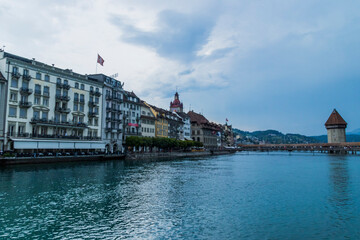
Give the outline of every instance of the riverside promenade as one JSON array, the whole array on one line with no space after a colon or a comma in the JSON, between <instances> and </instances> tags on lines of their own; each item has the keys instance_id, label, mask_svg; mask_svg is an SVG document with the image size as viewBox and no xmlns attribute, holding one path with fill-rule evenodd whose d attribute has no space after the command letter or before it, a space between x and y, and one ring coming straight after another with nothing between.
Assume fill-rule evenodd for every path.
<instances>
[{"instance_id":1,"label":"riverside promenade","mask_svg":"<svg viewBox=\"0 0 360 240\"><path fill-rule=\"evenodd\" d=\"M189 157L199 157L217 155L222 155L234 153L236 152L233 150L206 150L208 151L184 152L179 152L175 151L171 152L163 152L141 153L115 154L90 155L74 156L53 156L31 157L0 157L0 166L3 165L32 164L54 163L69 162L82 162L97 161L120 160L128 160L163 159L169 159Z\"/></svg>"}]
</instances>

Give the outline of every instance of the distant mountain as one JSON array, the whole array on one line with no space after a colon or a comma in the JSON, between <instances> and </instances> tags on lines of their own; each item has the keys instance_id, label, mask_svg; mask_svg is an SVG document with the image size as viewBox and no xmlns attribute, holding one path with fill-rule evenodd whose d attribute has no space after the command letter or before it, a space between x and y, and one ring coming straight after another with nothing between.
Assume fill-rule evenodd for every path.
<instances>
[{"instance_id":1,"label":"distant mountain","mask_svg":"<svg viewBox=\"0 0 360 240\"><path fill-rule=\"evenodd\" d=\"M350 135L360 135L360 128L356 129L348 133Z\"/></svg>"},{"instance_id":2,"label":"distant mountain","mask_svg":"<svg viewBox=\"0 0 360 240\"><path fill-rule=\"evenodd\" d=\"M313 143L327 143L327 135L313 136L308 136L297 134L284 134L276 130L255 131L253 132L245 131L233 128L234 135L238 144L290 144ZM347 142L360 142L360 129L357 129L346 135ZM359 132L358 135L354 133Z\"/></svg>"},{"instance_id":3,"label":"distant mountain","mask_svg":"<svg viewBox=\"0 0 360 240\"><path fill-rule=\"evenodd\" d=\"M316 143L317 141L315 138L309 137L303 135L297 134L284 134L276 130L256 131L252 132L244 131L235 128L233 129L237 142L237 143L248 144L257 144L261 143L272 144L285 144L308 143Z\"/></svg>"},{"instance_id":4,"label":"distant mountain","mask_svg":"<svg viewBox=\"0 0 360 240\"><path fill-rule=\"evenodd\" d=\"M346 141L349 142L360 142L360 135L352 134L346 134ZM316 141L317 142L322 143L326 143L327 141L327 135L322 135L318 136L311 136L312 139L313 137Z\"/></svg>"}]
</instances>

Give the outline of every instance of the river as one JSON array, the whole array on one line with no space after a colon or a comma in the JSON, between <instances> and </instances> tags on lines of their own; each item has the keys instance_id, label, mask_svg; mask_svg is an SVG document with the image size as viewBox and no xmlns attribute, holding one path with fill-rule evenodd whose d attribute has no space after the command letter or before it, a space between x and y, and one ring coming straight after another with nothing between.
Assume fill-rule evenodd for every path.
<instances>
[{"instance_id":1,"label":"river","mask_svg":"<svg viewBox=\"0 0 360 240\"><path fill-rule=\"evenodd\" d=\"M165 161L140 161L136 162L120 161L11 166L0 167L0 239L18 238L33 239L179 239L360 239L360 157L319 154L239 153L233 155Z\"/></svg>"}]
</instances>

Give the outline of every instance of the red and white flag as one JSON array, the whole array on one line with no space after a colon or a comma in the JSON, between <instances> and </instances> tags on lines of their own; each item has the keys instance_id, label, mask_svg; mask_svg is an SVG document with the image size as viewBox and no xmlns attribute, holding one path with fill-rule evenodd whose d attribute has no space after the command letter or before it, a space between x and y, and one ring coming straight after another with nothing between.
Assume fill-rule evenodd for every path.
<instances>
[{"instance_id":1,"label":"red and white flag","mask_svg":"<svg viewBox=\"0 0 360 240\"><path fill-rule=\"evenodd\" d=\"M104 62L104 60L98 53L97 62L98 63L103 66Z\"/></svg>"}]
</instances>

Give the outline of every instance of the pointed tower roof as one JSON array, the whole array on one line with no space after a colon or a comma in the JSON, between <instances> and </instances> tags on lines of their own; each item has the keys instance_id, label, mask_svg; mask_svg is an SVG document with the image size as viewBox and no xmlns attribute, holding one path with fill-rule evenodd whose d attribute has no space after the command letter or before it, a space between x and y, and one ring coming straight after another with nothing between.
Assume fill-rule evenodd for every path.
<instances>
[{"instance_id":1,"label":"pointed tower roof","mask_svg":"<svg viewBox=\"0 0 360 240\"><path fill-rule=\"evenodd\" d=\"M342 127L346 128L347 124L346 122L337 111L335 108L326 122L325 125L326 127L331 126L338 125Z\"/></svg>"}]
</instances>

